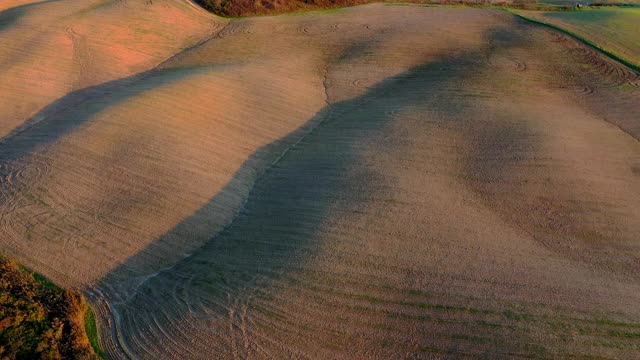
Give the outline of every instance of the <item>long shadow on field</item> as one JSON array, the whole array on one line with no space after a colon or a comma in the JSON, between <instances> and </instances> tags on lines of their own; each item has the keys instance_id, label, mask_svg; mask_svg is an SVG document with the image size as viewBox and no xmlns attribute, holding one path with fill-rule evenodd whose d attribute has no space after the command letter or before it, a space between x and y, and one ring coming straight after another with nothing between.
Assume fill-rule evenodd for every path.
<instances>
[{"instance_id":1,"label":"long shadow on field","mask_svg":"<svg viewBox=\"0 0 640 360\"><path fill-rule=\"evenodd\" d=\"M0 73L8 72L15 66L28 59L32 52L40 43L46 39L42 32L28 28L13 28L30 35L26 40L22 39L21 46L11 46L9 52L0 58ZM46 0L44 1L21 5L10 8L0 12L0 42L4 43L7 34L3 34L4 30L10 29L19 22L19 19L27 15L29 9L38 7L38 6L61 1L62 0Z\"/></svg>"},{"instance_id":2,"label":"long shadow on field","mask_svg":"<svg viewBox=\"0 0 640 360\"><path fill-rule=\"evenodd\" d=\"M283 143L293 143L288 152L259 178L249 195L247 203L231 224L186 258L157 272L139 277L139 281L130 281L138 262L146 262L158 248L170 248L177 237L188 237L190 232L214 209L221 195L216 195L206 205L139 254L131 258L103 278L96 294L89 294L97 301L107 300L113 316L111 328L103 328L104 339L113 356L128 354L134 357L206 357L212 354L238 354L250 357L251 325L247 326L247 311L258 311L295 332L298 324L288 322L275 306L269 310L249 305L267 297L287 280L287 276L303 268L318 252L328 219L350 209L335 208L341 200L348 197L351 204L368 201L389 185L383 177L367 167L361 153L371 139L383 133L399 110L431 103L443 95L440 91L452 81L466 78L485 65L481 51L469 51L459 55L424 64L402 74L384 80L359 97L331 105L317 114L308 124L320 124L310 133L309 126L267 146L279 146ZM435 110L450 115L459 114L466 110L447 102L436 106ZM236 176L252 167L250 157ZM491 41L504 35L497 32L490 35ZM298 144L302 131L309 132ZM227 187L237 186L235 177ZM255 155L264 152L263 148L256 151ZM234 190L224 189L220 194Z\"/></svg>"},{"instance_id":3,"label":"long shadow on field","mask_svg":"<svg viewBox=\"0 0 640 360\"><path fill-rule=\"evenodd\" d=\"M13 7L0 11L0 31L4 30L17 22L19 18L25 15L27 10L33 7L38 7L36 6L62 1L60 0L45 0L38 2L25 4Z\"/></svg>"},{"instance_id":4,"label":"long shadow on field","mask_svg":"<svg viewBox=\"0 0 640 360\"><path fill-rule=\"evenodd\" d=\"M71 92L63 97L47 106L21 125L0 139L0 163L10 163L29 155L36 150L44 147L57 141L89 121L95 115L113 105L161 85L176 81L201 70L197 68L188 69L151 70L144 73Z\"/></svg>"}]
</instances>

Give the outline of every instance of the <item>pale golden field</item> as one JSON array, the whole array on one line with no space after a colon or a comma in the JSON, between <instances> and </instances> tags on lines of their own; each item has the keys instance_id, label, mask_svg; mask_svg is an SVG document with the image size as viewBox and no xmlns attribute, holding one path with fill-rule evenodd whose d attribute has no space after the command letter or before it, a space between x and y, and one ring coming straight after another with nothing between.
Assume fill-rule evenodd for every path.
<instances>
[{"instance_id":1,"label":"pale golden field","mask_svg":"<svg viewBox=\"0 0 640 360\"><path fill-rule=\"evenodd\" d=\"M330 12L235 19L221 19L181 0L59 0L15 1L0 3L0 250L63 286L82 289L96 313L103 350L109 358L176 359L248 358L357 359L438 358L638 358L640 351L640 77L635 72L564 35L498 10L373 4Z\"/></svg>"}]
</instances>

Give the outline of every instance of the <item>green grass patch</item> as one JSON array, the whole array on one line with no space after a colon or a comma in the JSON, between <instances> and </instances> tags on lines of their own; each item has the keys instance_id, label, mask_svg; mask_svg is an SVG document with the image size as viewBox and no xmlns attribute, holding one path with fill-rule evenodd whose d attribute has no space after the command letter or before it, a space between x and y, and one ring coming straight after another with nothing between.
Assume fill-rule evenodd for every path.
<instances>
[{"instance_id":1,"label":"green grass patch","mask_svg":"<svg viewBox=\"0 0 640 360\"><path fill-rule=\"evenodd\" d=\"M47 278L38 273L37 273L26 267L22 265L19 265L20 269L30 274L34 278L36 282L48 288L49 289L56 291L61 292L64 290L63 289L59 287Z\"/></svg>"},{"instance_id":2,"label":"green grass patch","mask_svg":"<svg viewBox=\"0 0 640 360\"><path fill-rule=\"evenodd\" d=\"M91 346L95 352L101 358L105 358L104 354L100 347L98 331L94 313L92 309L88 306L85 316L84 327Z\"/></svg>"},{"instance_id":3,"label":"green grass patch","mask_svg":"<svg viewBox=\"0 0 640 360\"><path fill-rule=\"evenodd\" d=\"M452 339L470 341L468 342L477 343L487 343L492 342L492 339L490 338L483 337L470 335L462 334L454 334L450 336Z\"/></svg>"},{"instance_id":4,"label":"green grass patch","mask_svg":"<svg viewBox=\"0 0 640 360\"><path fill-rule=\"evenodd\" d=\"M636 91L640 89L627 83L622 85L621 84L620 89L621 89L625 91Z\"/></svg>"},{"instance_id":5,"label":"green grass patch","mask_svg":"<svg viewBox=\"0 0 640 360\"><path fill-rule=\"evenodd\" d=\"M600 325L607 325L619 327L638 328L640 328L640 324L636 323L630 323L622 322L606 319L599 319L595 320L592 320L588 322Z\"/></svg>"},{"instance_id":6,"label":"green grass patch","mask_svg":"<svg viewBox=\"0 0 640 360\"><path fill-rule=\"evenodd\" d=\"M640 339L640 332L628 332L617 330L608 330L607 333L608 336L621 338L634 339Z\"/></svg>"},{"instance_id":7,"label":"green grass patch","mask_svg":"<svg viewBox=\"0 0 640 360\"><path fill-rule=\"evenodd\" d=\"M527 314L523 313L517 313L510 310L507 310L501 313L506 318L510 320L521 321L531 321L535 319L536 318L532 315Z\"/></svg>"}]
</instances>

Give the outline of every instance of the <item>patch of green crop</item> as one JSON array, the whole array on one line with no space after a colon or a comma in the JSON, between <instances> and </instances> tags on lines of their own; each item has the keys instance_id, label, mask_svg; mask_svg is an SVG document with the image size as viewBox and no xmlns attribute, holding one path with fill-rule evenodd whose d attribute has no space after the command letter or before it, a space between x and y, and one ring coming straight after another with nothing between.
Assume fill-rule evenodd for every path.
<instances>
[{"instance_id":1,"label":"patch of green crop","mask_svg":"<svg viewBox=\"0 0 640 360\"><path fill-rule=\"evenodd\" d=\"M488 343L492 341L492 339L484 337L468 335L464 334L454 334L450 336L452 339L463 340L469 341L475 343Z\"/></svg>"},{"instance_id":2,"label":"patch of green crop","mask_svg":"<svg viewBox=\"0 0 640 360\"><path fill-rule=\"evenodd\" d=\"M477 320L476 323L483 326L494 328L498 328L505 327L505 325L497 323L490 322L483 320Z\"/></svg>"},{"instance_id":3,"label":"patch of green crop","mask_svg":"<svg viewBox=\"0 0 640 360\"><path fill-rule=\"evenodd\" d=\"M532 343L528 343L524 345L524 349L530 354L534 354L540 356L546 351L546 349L543 345Z\"/></svg>"},{"instance_id":4,"label":"patch of green crop","mask_svg":"<svg viewBox=\"0 0 640 360\"><path fill-rule=\"evenodd\" d=\"M606 319L598 319L596 320L592 320L588 321L588 322L600 325L607 325L619 327L640 328L640 324L636 323L630 323L622 322Z\"/></svg>"},{"instance_id":5,"label":"patch of green crop","mask_svg":"<svg viewBox=\"0 0 640 360\"><path fill-rule=\"evenodd\" d=\"M638 88L627 83L620 86L620 89L627 91L634 91L638 90Z\"/></svg>"},{"instance_id":6,"label":"patch of green crop","mask_svg":"<svg viewBox=\"0 0 640 360\"><path fill-rule=\"evenodd\" d=\"M98 332L96 323L95 316L92 309L89 306L85 315L85 330L91 346L98 356L105 358L104 354L101 349L100 346Z\"/></svg>"},{"instance_id":7,"label":"patch of green crop","mask_svg":"<svg viewBox=\"0 0 640 360\"><path fill-rule=\"evenodd\" d=\"M419 351L429 353L439 353L443 351L441 350L433 347L425 346L421 346L419 349Z\"/></svg>"},{"instance_id":8,"label":"patch of green crop","mask_svg":"<svg viewBox=\"0 0 640 360\"><path fill-rule=\"evenodd\" d=\"M565 355L567 359L568 358L572 359L589 360L613 360L617 358L613 358L601 356L596 356L596 355L577 353L579 354L569 354Z\"/></svg>"},{"instance_id":9,"label":"patch of green crop","mask_svg":"<svg viewBox=\"0 0 640 360\"><path fill-rule=\"evenodd\" d=\"M615 337L631 339L640 339L640 332L628 332L617 330L608 330L607 333L608 336Z\"/></svg>"},{"instance_id":10,"label":"patch of green crop","mask_svg":"<svg viewBox=\"0 0 640 360\"><path fill-rule=\"evenodd\" d=\"M531 315L522 313L517 313L510 310L507 310L501 313L506 318L511 320L522 321L529 321L534 320L535 317Z\"/></svg>"}]
</instances>

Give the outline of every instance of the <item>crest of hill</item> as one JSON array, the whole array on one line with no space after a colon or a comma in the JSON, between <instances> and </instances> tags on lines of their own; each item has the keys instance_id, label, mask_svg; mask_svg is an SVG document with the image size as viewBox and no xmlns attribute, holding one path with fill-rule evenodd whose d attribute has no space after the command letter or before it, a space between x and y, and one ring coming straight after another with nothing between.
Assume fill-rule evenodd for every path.
<instances>
[{"instance_id":1,"label":"crest of hill","mask_svg":"<svg viewBox=\"0 0 640 360\"><path fill-rule=\"evenodd\" d=\"M640 0L626 0L622 1L610 0L587 1L583 0L550 0L546 1L528 0L415 0L401 1L385 0L381 1L371 0L254 0L192 0L205 9L222 16L237 17L260 15L270 15L295 12L329 10L338 8L378 2L395 3L410 3L444 5L491 6L501 6L532 10L571 10L575 4L604 6L621 5L633 5L640 4Z\"/></svg>"}]
</instances>

